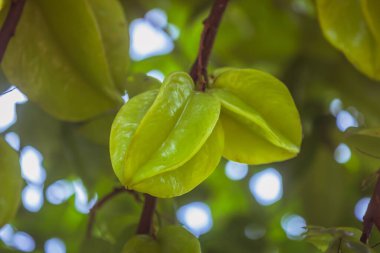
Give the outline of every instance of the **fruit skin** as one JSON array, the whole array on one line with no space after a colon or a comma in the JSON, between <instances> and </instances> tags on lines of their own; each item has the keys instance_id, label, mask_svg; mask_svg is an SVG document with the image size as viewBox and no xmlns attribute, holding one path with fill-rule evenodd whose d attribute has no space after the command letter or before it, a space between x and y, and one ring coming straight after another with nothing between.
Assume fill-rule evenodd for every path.
<instances>
[{"instance_id":1,"label":"fruit skin","mask_svg":"<svg viewBox=\"0 0 380 253\"><path fill-rule=\"evenodd\" d=\"M158 234L157 239L161 247L161 253L201 253L201 247L198 239L192 234L184 228L180 226L167 226L162 228L161 228Z\"/></svg>"},{"instance_id":2,"label":"fruit skin","mask_svg":"<svg viewBox=\"0 0 380 253\"><path fill-rule=\"evenodd\" d=\"M156 241L152 236L146 235L137 235L133 236L130 240L128 240L123 249L122 253L201 253L201 249L200 244L197 238L184 228L180 226L173 225L162 227L158 232Z\"/></svg>"},{"instance_id":3,"label":"fruit skin","mask_svg":"<svg viewBox=\"0 0 380 253\"><path fill-rule=\"evenodd\" d=\"M12 219L16 213L19 205L22 185L21 170L19 165L19 161L17 153L0 137L0 228Z\"/></svg>"},{"instance_id":4,"label":"fruit skin","mask_svg":"<svg viewBox=\"0 0 380 253\"><path fill-rule=\"evenodd\" d=\"M122 253L161 253L160 248L158 242L154 240L151 236L145 235L136 235L130 239L125 245L122 251Z\"/></svg>"},{"instance_id":5,"label":"fruit skin","mask_svg":"<svg viewBox=\"0 0 380 253\"><path fill-rule=\"evenodd\" d=\"M262 164L286 160L296 156L299 152L302 139L302 129L299 114L292 97L286 86L279 80L269 74L258 70L250 69L241 69L225 68L215 72L216 78L207 92L217 98L221 103L222 109L220 115L220 120L224 130L225 142L223 156L228 159L242 163L253 164Z\"/></svg>"},{"instance_id":6,"label":"fruit skin","mask_svg":"<svg viewBox=\"0 0 380 253\"><path fill-rule=\"evenodd\" d=\"M207 178L218 165L223 151L224 143L223 129L218 124L220 109L220 102L210 94L194 91L194 84L190 76L183 72L175 72L167 77L159 90L148 91L130 99L119 111L112 125L110 139L110 150L112 166L117 177L126 188L149 194L161 198L168 198L178 196L190 191Z\"/></svg>"}]
</instances>

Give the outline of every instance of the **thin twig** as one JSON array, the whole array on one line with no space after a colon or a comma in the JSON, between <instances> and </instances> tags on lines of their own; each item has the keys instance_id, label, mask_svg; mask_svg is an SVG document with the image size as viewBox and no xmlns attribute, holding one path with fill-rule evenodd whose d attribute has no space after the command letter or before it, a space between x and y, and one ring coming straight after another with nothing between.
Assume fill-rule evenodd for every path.
<instances>
[{"instance_id":1,"label":"thin twig","mask_svg":"<svg viewBox=\"0 0 380 253\"><path fill-rule=\"evenodd\" d=\"M369 247L374 248L375 248L380 245L380 242L379 242L375 244Z\"/></svg>"},{"instance_id":2,"label":"thin twig","mask_svg":"<svg viewBox=\"0 0 380 253\"><path fill-rule=\"evenodd\" d=\"M10 40L14 34L25 4L25 0L12 0L11 3L8 14L0 31L0 62L1 62L5 53L8 44Z\"/></svg>"},{"instance_id":3,"label":"thin twig","mask_svg":"<svg viewBox=\"0 0 380 253\"><path fill-rule=\"evenodd\" d=\"M363 218L363 225L362 234L360 240L362 243L367 244L370 236L373 225L375 225L379 231L380 229L380 180L379 173L380 173L378 170L377 175L377 182L372 196L366 212Z\"/></svg>"},{"instance_id":4,"label":"thin twig","mask_svg":"<svg viewBox=\"0 0 380 253\"><path fill-rule=\"evenodd\" d=\"M139 224L136 233L139 234L144 234L153 235L152 231L153 219L157 202L157 198L148 194L145 194L145 198L144 205L140 218Z\"/></svg>"},{"instance_id":5,"label":"thin twig","mask_svg":"<svg viewBox=\"0 0 380 253\"><path fill-rule=\"evenodd\" d=\"M215 0L209 15L204 22L204 28L202 32L201 37L200 44L197 57L190 71L190 75L194 81L197 85L199 90L204 91L206 87L208 80L207 71L207 67L212 49L218 29L221 20L224 12L227 6L229 0Z\"/></svg>"},{"instance_id":6,"label":"thin twig","mask_svg":"<svg viewBox=\"0 0 380 253\"><path fill-rule=\"evenodd\" d=\"M96 203L91 209L89 213L89 218L87 227L86 236L87 238L91 238L93 227L95 223L96 217L97 212L100 210L103 205L113 198L121 193L126 192L132 194L133 196L136 200L137 201L141 202L141 200L137 192L131 190L127 190L125 187L121 186L122 187L115 187L112 192L111 192L107 194Z\"/></svg>"}]
</instances>

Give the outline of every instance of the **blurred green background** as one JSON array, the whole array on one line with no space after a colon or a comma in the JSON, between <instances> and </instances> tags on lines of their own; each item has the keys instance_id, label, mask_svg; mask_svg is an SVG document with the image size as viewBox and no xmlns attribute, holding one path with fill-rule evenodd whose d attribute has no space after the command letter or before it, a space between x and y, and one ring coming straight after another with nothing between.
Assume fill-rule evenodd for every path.
<instances>
[{"instance_id":1,"label":"blurred green background","mask_svg":"<svg viewBox=\"0 0 380 253\"><path fill-rule=\"evenodd\" d=\"M159 201L156 224L181 223L200 238L203 253L269 253L320 252L317 248L301 239L305 226L316 225L328 227L355 227L361 230L361 221L371 194L379 159L361 153L348 143L343 132L350 127L374 127L380 124L380 84L359 73L340 52L333 48L323 37L316 15L314 2L310 0L231 0L219 29L209 66L210 73L216 68L228 66L259 69L271 73L287 85L293 96L302 119L304 140L298 157L286 162L257 166L250 166L223 160L212 176L190 193L174 199ZM11 146L20 153L20 162L25 183L22 193L22 202L16 218L0 230L0 252L37 252L54 253L77 252L121 252L121 247L134 232L143 205L127 194L122 194L111 201L98 213L94 230L95 238L85 241L88 210L95 202L119 184L110 165L107 142L112 115L107 118L81 123L68 123L52 118L27 99L18 89L13 89L0 97L0 132ZM122 4L129 22L130 39L131 73L143 73L160 80L173 71L189 71L197 53L203 22L213 1L147 0L122 0ZM9 89L11 85L1 81L1 90ZM380 237L374 232L371 242L380 242Z\"/></svg>"}]
</instances>

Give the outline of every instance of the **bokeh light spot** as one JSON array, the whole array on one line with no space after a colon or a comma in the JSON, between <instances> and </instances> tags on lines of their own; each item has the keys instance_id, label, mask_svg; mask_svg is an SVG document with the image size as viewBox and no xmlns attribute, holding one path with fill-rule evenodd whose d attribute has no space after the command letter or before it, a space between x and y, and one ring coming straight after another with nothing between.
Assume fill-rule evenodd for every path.
<instances>
[{"instance_id":1,"label":"bokeh light spot","mask_svg":"<svg viewBox=\"0 0 380 253\"><path fill-rule=\"evenodd\" d=\"M354 212L355 216L359 221L363 221L363 218L368 207L370 200L369 196L364 198L360 199L355 206Z\"/></svg>"},{"instance_id":2,"label":"bokeh light spot","mask_svg":"<svg viewBox=\"0 0 380 253\"><path fill-rule=\"evenodd\" d=\"M351 127L358 127L358 123L354 116L349 112L345 110L341 110L337 115L336 120L336 124L339 130L343 132L348 128Z\"/></svg>"},{"instance_id":3,"label":"bokeh light spot","mask_svg":"<svg viewBox=\"0 0 380 253\"><path fill-rule=\"evenodd\" d=\"M343 164L348 162L350 160L351 156L351 151L349 147L346 144L342 143L341 144L340 143L336 149L335 149L334 153L334 157L337 163Z\"/></svg>"},{"instance_id":4,"label":"bokeh light spot","mask_svg":"<svg viewBox=\"0 0 380 253\"><path fill-rule=\"evenodd\" d=\"M161 71L157 70L152 70L148 72L147 71L147 75L151 77L155 78L161 82L163 82L165 76L164 75Z\"/></svg>"},{"instance_id":5,"label":"bokeh light spot","mask_svg":"<svg viewBox=\"0 0 380 253\"><path fill-rule=\"evenodd\" d=\"M282 177L280 173L276 169L272 168L269 168L257 173L251 177L249 184L250 189L257 202L262 205L270 205L276 202L281 199L283 193L282 184Z\"/></svg>"},{"instance_id":6,"label":"bokeh light spot","mask_svg":"<svg viewBox=\"0 0 380 253\"><path fill-rule=\"evenodd\" d=\"M31 183L38 184L43 184L46 178L46 172L44 168L42 166L42 160L43 160L42 156L40 152L34 148L30 146L25 146L21 151L20 159L20 163L22 171L22 177L26 180Z\"/></svg>"},{"instance_id":7,"label":"bokeh light spot","mask_svg":"<svg viewBox=\"0 0 380 253\"><path fill-rule=\"evenodd\" d=\"M282 217L281 221L281 225L288 237L288 238L293 239L301 239L300 236L305 232L306 222L304 218L300 216L295 214L290 214L292 215L286 215Z\"/></svg>"},{"instance_id":8,"label":"bokeh light spot","mask_svg":"<svg viewBox=\"0 0 380 253\"><path fill-rule=\"evenodd\" d=\"M57 238L51 238L45 242L44 247L45 253L66 253L66 248L65 244L61 239Z\"/></svg>"},{"instance_id":9,"label":"bokeh light spot","mask_svg":"<svg viewBox=\"0 0 380 253\"><path fill-rule=\"evenodd\" d=\"M42 208L44 200L43 195L43 188L42 186L32 185L28 185L26 186L25 186L22 192L22 202L25 209L31 212L37 212Z\"/></svg>"},{"instance_id":10,"label":"bokeh light spot","mask_svg":"<svg viewBox=\"0 0 380 253\"><path fill-rule=\"evenodd\" d=\"M177 217L180 222L185 225L186 228L197 237L207 232L211 229L213 224L212 219L210 208L205 203L199 202L194 202L183 206L177 210Z\"/></svg>"},{"instance_id":11,"label":"bokeh light spot","mask_svg":"<svg viewBox=\"0 0 380 253\"><path fill-rule=\"evenodd\" d=\"M24 232L16 232L13 236L12 242L12 246L16 249L26 252L33 252L36 246L34 239L28 234Z\"/></svg>"},{"instance_id":12,"label":"bokeh light spot","mask_svg":"<svg viewBox=\"0 0 380 253\"><path fill-rule=\"evenodd\" d=\"M225 173L228 178L232 180L240 180L244 178L245 178L248 173L248 165L232 161L228 161L226 164L225 169Z\"/></svg>"},{"instance_id":13,"label":"bokeh light spot","mask_svg":"<svg viewBox=\"0 0 380 253\"><path fill-rule=\"evenodd\" d=\"M20 139L18 135L16 133L12 132L9 132L5 135L5 139L8 144L15 150L18 151L20 148Z\"/></svg>"}]
</instances>

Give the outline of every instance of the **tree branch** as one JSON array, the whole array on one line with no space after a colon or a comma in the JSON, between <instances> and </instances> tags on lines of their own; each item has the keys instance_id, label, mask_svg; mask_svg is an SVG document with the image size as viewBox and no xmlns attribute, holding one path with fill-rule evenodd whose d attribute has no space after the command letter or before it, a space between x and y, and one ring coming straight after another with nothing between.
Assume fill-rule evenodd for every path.
<instances>
[{"instance_id":1,"label":"tree branch","mask_svg":"<svg viewBox=\"0 0 380 253\"><path fill-rule=\"evenodd\" d=\"M204 27L203 31L201 35L201 39L198 54L196 59L191 69L190 74L197 86L199 90L204 91L208 82L207 69L208 62L218 29L221 19L226 8L229 0L215 0L209 15L204 22Z\"/></svg>"},{"instance_id":2,"label":"tree branch","mask_svg":"<svg viewBox=\"0 0 380 253\"><path fill-rule=\"evenodd\" d=\"M377 173L377 182L372 196L366 212L364 217L363 218L363 225L362 234L360 240L362 243L367 244L370 236L373 225L375 225L380 232L380 169Z\"/></svg>"},{"instance_id":3,"label":"tree branch","mask_svg":"<svg viewBox=\"0 0 380 253\"><path fill-rule=\"evenodd\" d=\"M204 28L201 35L201 39L198 54L196 59L190 71L190 75L194 81L198 86L199 90L204 91L208 80L207 75L207 67L209 59L214 42L221 19L224 12L227 6L228 0L215 0L209 15L204 22ZM145 197L144 207L141 215L140 220L137 231L137 234L148 234L152 235L152 227L153 219L157 202L157 198L146 194Z\"/></svg>"},{"instance_id":4,"label":"tree branch","mask_svg":"<svg viewBox=\"0 0 380 253\"><path fill-rule=\"evenodd\" d=\"M93 227L95 223L97 211L99 211L102 207L105 204L116 196L120 194L121 193L127 192L133 195L136 200L140 202L141 200L137 192L130 190L128 190L123 186L119 187L115 187L112 192L111 192L106 195L95 204L91 209L89 213L89 218L87 227L86 236L87 238L91 238Z\"/></svg>"},{"instance_id":5,"label":"tree branch","mask_svg":"<svg viewBox=\"0 0 380 253\"><path fill-rule=\"evenodd\" d=\"M5 53L8 44L10 40L14 34L25 4L25 0L12 0L10 8L8 14L0 31L0 62L1 62Z\"/></svg>"},{"instance_id":6,"label":"tree branch","mask_svg":"<svg viewBox=\"0 0 380 253\"><path fill-rule=\"evenodd\" d=\"M136 233L139 234L144 234L153 235L152 230L153 219L157 202L157 198L148 194L145 194L145 200L143 210L141 214L139 224Z\"/></svg>"}]
</instances>

